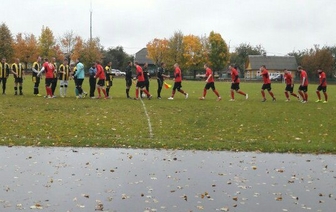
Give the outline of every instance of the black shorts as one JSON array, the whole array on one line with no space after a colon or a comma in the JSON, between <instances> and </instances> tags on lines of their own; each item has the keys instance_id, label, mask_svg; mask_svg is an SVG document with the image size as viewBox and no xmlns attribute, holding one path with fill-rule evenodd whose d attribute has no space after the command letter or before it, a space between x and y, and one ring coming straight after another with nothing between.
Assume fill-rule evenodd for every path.
<instances>
[{"instance_id":1,"label":"black shorts","mask_svg":"<svg viewBox=\"0 0 336 212\"><path fill-rule=\"evenodd\" d=\"M14 81L16 83L23 83L23 78L15 78Z\"/></svg>"},{"instance_id":2,"label":"black shorts","mask_svg":"<svg viewBox=\"0 0 336 212\"><path fill-rule=\"evenodd\" d=\"M131 87L132 85L132 79L128 79L124 80L126 81L126 87Z\"/></svg>"},{"instance_id":3,"label":"black shorts","mask_svg":"<svg viewBox=\"0 0 336 212\"><path fill-rule=\"evenodd\" d=\"M286 85L285 91L287 91L291 93L293 93L294 86L293 84L293 88L290 84L288 85Z\"/></svg>"},{"instance_id":4,"label":"black shorts","mask_svg":"<svg viewBox=\"0 0 336 212\"><path fill-rule=\"evenodd\" d=\"M51 83L52 85L53 79L54 78L45 78L45 85L48 87L50 87Z\"/></svg>"},{"instance_id":5,"label":"black shorts","mask_svg":"<svg viewBox=\"0 0 336 212\"><path fill-rule=\"evenodd\" d=\"M215 90L215 87L214 82L209 82L211 83L206 83L205 87L203 88L207 90L211 88L213 90Z\"/></svg>"},{"instance_id":6,"label":"black shorts","mask_svg":"<svg viewBox=\"0 0 336 212\"><path fill-rule=\"evenodd\" d=\"M320 86L320 84L317 88L317 91L321 91L321 89L324 93L327 92L327 86Z\"/></svg>"},{"instance_id":7,"label":"black shorts","mask_svg":"<svg viewBox=\"0 0 336 212\"><path fill-rule=\"evenodd\" d=\"M106 80L105 83L106 83L106 87L112 87L113 83L111 80Z\"/></svg>"},{"instance_id":8,"label":"black shorts","mask_svg":"<svg viewBox=\"0 0 336 212\"><path fill-rule=\"evenodd\" d=\"M271 90L271 84L263 84L261 89L264 90L272 91Z\"/></svg>"},{"instance_id":9,"label":"black shorts","mask_svg":"<svg viewBox=\"0 0 336 212\"><path fill-rule=\"evenodd\" d=\"M300 91L307 92L308 90L308 86L304 86L300 85L298 90Z\"/></svg>"},{"instance_id":10,"label":"black shorts","mask_svg":"<svg viewBox=\"0 0 336 212\"><path fill-rule=\"evenodd\" d=\"M99 79L97 83L98 86L104 87L105 85L105 80L103 79Z\"/></svg>"},{"instance_id":11,"label":"black shorts","mask_svg":"<svg viewBox=\"0 0 336 212\"><path fill-rule=\"evenodd\" d=\"M136 87L140 88L144 88L145 86L145 81L138 81L136 85Z\"/></svg>"},{"instance_id":12,"label":"black shorts","mask_svg":"<svg viewBox=\"0 0 336 212\"><path fill-rule=\"evenodd\" d=\"M173 90L177 90L175 89L179 90L183 87L182 86L181 82L175 82L173 88Z\"/></svg>"},{"instance_id":13,"label":"black shorts","mask_svg":"<svg viewBox=\"0 0 336 212\"><path fill-rule=\"evenodd\" d=\"M240 89L239 83L232 83L231 85L231 89L237 91Z\"/></svg>"},{"instance_id":14,"label":"black shorts","mask_svg":"<svg viewBox=\"0 0 336 212\"><path fill-rule=\"evenodd\" d=\"M75 82L76 82L76 86L79 87L81 87L83 83L84 79L79 79L77 78Z\"/></svg>"}]
</instances>

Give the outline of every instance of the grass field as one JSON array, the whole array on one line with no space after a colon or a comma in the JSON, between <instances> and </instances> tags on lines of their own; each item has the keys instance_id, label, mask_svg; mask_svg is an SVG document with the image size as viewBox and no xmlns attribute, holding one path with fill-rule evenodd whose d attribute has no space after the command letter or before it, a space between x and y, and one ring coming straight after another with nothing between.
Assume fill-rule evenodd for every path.
<instances>
[{"instance_id":1,"label":"grass field","mask_svg":"<svg viewBox=\"0 0 336 212\"><path fill-rule=\"evenodd\" d=\"M63 98L46 99L33 96L33 84L28 76L24 82L23 96L14 96L13 79L11 75L7 87L7 95L0 95L0 145L49 146L72 146L149 148L216 150L249 151L278 152L327 153L336 153L336 125L334 118L336 111L336 85L328 85L329 100L328 104L315 103L316 97L315 90L317 85L312 83L309 87L309 101L306 105L294 100L285 103L284 84L278 83L272 83L273 91L277 98L277 102L272 102L270 96L266 102L262 104L260 91L261 83L241 83L241 89L249 94L249 99L245 100L243 96L236 94L236 102L229 102L230 82L216 82L216 87L224 99L218 103L214 94L210 90L205 101L198 100L202 93L204 82L197 81L183 81L183 87L189 94L189 99L185 100L183 95L177 93L175 99L171 101L166 99L170 96L171 90L163 89L161 101L156 99L140 101L129 100L125 98L125 80L116 78L110 93L114 97L109 100L102 100L85 98L76 100L74 96L74 83L70 80L69 97ZM150 90L155 98L157 86L156 81L152 79ZM88 91L88 78L84 82L85 91ZM44 82L40 86L40 91L45 94ZM150 136L149 123L151 124L153 136ZM148 122L144 108L146 108L150 121ZM131 95L134 96L134 85L131 90ZM55 94L59 93L58 87Z\"/></svg>"}]
</instances>

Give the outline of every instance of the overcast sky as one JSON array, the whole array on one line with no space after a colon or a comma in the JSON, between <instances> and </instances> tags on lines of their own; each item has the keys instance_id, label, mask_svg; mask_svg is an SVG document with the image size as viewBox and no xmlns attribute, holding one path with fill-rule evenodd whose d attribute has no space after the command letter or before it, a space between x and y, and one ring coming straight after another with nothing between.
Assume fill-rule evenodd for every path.
<instances>
[{"instance_id":1,"label":"overcast sky","mask_svg":"<svg viewBox=\"0 0 336 212\"><path fill-rule=\"evenodd\" d=\"M263 46L269 55L284 55L295 50L302 50L313 47L315 44L332 46L336 45L336 0L330 0L191 0L2 0L0 6L1 22L6 23L14 36L18 33L32 33L38 37L40 35L42 26L47 26L53 31L55 38L59 38L66 32L71 31L87 40L90 35L90 2L92 2L93 20L93 37L99 37L102 45L106 48L110 47L123 46L125 51L130 54L134 54L155 38L169 38L177 31L181 30L184 35L192 34L197 35L208 35L212 30L220 34L230 47L230 52L241 43L248 43L254 46L259 44Z\"/></svg>"}]
</instances>

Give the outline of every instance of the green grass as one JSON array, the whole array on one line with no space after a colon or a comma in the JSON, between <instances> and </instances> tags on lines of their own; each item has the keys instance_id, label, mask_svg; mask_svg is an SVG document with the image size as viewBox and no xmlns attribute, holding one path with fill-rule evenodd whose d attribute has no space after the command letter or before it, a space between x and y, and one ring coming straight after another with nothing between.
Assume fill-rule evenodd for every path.
<instances>
[{"instance_id":1,"label":"green grass","mask_svg":"<svg viewBox=\"0 0 336 212\"><path fill-rule=\"evenodd\" d=\"M336 85L328 85L329 100L328 104L315 103L316 97L315 90L318 85L310 84L309 89L309 101L306 105L293 99L290 103L284 102L284 84L276 83L271 84L278 101L273 103L268 95L268 102L262 103L260 91L261 83L241 83L241 89L249 94L249 100L245 100L243 96L236 94L236 102L230 102L230 82L216 82L216 87L224 99L218 103L215 96L210 90L205 101L198 100L203 90L204 82L184 81L182 86L189 94L189 99L185 100L183 95L177 93L173 102L166 99L170 96L171 90L164 89L162 93L163 99L144 100L151 122L153 137L150 137L147 119L141 102L125 99L125 81L121 79L115 79L111 92L113 99L108 100L86 99L75 100L74 95L74 84L71 80L68 92L71 97L63 98L47 99L32 96L33 84L28 76L24 83L24 96L14 96L13 78L10 78L7 87L7 96L0 95L0 145L31 146L71 146L148 148L248 151L276 152L325 153L336 153L336 143L335 134L336 124L334 120L336 113L335 101ZM156 97L157 82L152 79L150 91ZM89 91L87 78L84 82L85 90ZM41 93L45 93L44 82L40 86ZM131 95L134 96L134 85L131 90ZM57 87L56 94L60 93Z\"/></svg>"}]
</instances>

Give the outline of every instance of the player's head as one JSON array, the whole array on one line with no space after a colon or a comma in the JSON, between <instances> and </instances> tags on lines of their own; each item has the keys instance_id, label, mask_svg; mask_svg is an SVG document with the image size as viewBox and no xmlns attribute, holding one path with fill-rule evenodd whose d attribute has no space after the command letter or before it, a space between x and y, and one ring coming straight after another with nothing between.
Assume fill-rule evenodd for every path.
<instances>
[{"instance_id":1,"label":"player's head","mask_svg":"<svg viewBox=\"0 0 336 212\"><path fill-rule=\"evenodd\" d=\"M161 67L165 67L165 63L163 62L161 62Z\"/></svg>"},{"instance_id":2,"label":"player's head","mask_svg":"<svg viewBox=\"0 0 336 212\"><path fill-rule=\"evenodd\" d=\"M4 56L2 59L3 64L4 63L6 62L6 58Z\"/></svg>"},{"instance_id":3,"label":"player's head","mask_svg":"<svg viewBox=\"0 0 336 212\"><path fill-rule=\"evenodd\" d=\"M63 64L66 65L68 64L68 59L66 58L63 60Z\"/></svg>"},{"instance_id":4,"label":"player's head","mask_svg":"<svg viewBox=\"0 0 336 212\"><path fill-rule=\"evenodd\" d=\"M20 63L20 59L18 58L16 58L15 61L17 64Z\"/></svg>"},{"instance_id":5,"label":"player's head","mask_svg":"<svg viewBox=\"0 0 336 212\"><path fill-rule=\"evenodd\" d=\"M128 64L128 66L132 66L132 61L129 61Z\"/></svg>"},{"instance_id":6,"label":"player's head","mask_svg":"<svg viewBox=\"0 0 336 212\"><path fill-rule=\"evenodd\" d=\"M208 67L209 66L205 63L203 67L205 68L203 69L207 69Z\"/></svg>"},{"instance_id":7,"label":"player's head","mask_svg":"<svg viewBox=\"0 0 336 212\"><path fill-rule=\"evenodd\" d=\"M139 65L138 61L136 61L135 60L134 65Z\"/></svg>"},{"instance_id":8,"label":"player's head","mask_svg":"<svg viewBox=\"0 0 336 212\"><path fill-rule=\"evenodd\" d=\"M265 70L266 68L265 64L264 66L263 64L260 68L261 70Z\"/></svg>"},{"instance_id":9,"label":"player's head","mask_svg":"<svg viewBox=\"0 0 336 212\"><path fill-rule=\"evenodd\" d=\"M175 63L174 65L175 69L177 67L179 67L178 63Z\"/></svg>"},{"instance_id":10,"label":"player's head","mask_svg":"<svg viewBox=\"0 0 336 212\"><path fill-rule=\"evenodd\" d=\"M298 66L297 69L299 72L303 69L302 66Z\"/></svg>"},{"instance_id":11,"label":"player's head","mask_svg":"<svg viewBox=\"0 0 336 212\"><path fill-rule=\"evenodd\" d=\"M286 69L282 70L285 72L283 73L288 73L288 70Z\"/></svg>"},{"instance_id":12,"label":"player's head","mask_svg":"<svg viewBox=\"0 0 336 212\"><path fill-rule=\"evenodd\" d=\"M48 58L44 58L44 61L47 62L48 62Z\"/></svg>"},{"instance_id":13,"label":"player's head","mask_svg":"<svg viewBox=\"0 0 336 212\"><path fill-rule=\"evenodd\" d=\"M112 67L110 66L112 66L112 62L110 62L112 61L108 62L108 66Z\"/></svg>"},{"instance_id":14,"label":"player's head","mask_svg":"<svg viewBox=\"0 0 336 212\"><path fill-rule=\"evenodd\" d=\"M323 72L320 66L317 71L318 71L319 75L320 74Z\"/></svg>"},{"instance_id":15,"label":"player's head","mask_svg":"<svg viewBox=\"0 0 336 212\"><path fill-rule=\"evenodd\" d=\"M42 59L41 56L38 56L37 61L40 62L41 62Z\"/></svg>"}]
</instances>

